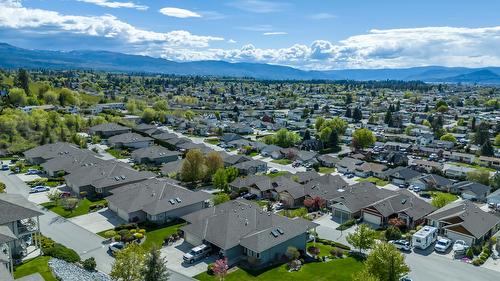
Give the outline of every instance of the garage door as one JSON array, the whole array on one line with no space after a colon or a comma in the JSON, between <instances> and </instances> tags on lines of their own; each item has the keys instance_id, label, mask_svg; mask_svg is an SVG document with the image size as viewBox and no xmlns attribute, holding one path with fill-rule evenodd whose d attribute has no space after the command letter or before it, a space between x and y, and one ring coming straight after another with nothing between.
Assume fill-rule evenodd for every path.
<instances>
[{"instance_id":1,"label":"garage door","mask_svg":"<svg viewBox=\"0 0 500 281\"><path fill-rule=\"evenodd\" d=\"M185 232L184 234L184 238L186 242L194 246L198 246L198 245L202 244L202 239L201 239L195 235L192 234L188 232Z\"/></svg>"},{"instance_id":2,"label":"garage door","mask_svg":"<svg viewBox=\"0 0 500 281\"><path fill-rule=\"evenodd\" d=\"M377 225L377 226L381 225L381 217L371 214L367 213L363 213L363 222L369 223L370 224Z\"/></svg>"},{"instance_id":3,"label":"garage door","mask_svg":"<svg viewBox=\"0 0 500 281\"><path fill-rule=\"evenodd\" d=\"M350 215L345 212L341 210L337 209L334 208L334 217L338 219L343 222L344 222L350 219Z\"/></svg>"},{"instance_id":4,"label":"garage door","mask_svg":"<svg viewBox=\"0 0 500 281\"><path fill-rule=\"evenodd\" d=\"M447 230L446 232L446 236L453 241L460 240L464 240L469 246L473 244L473 238L469 237L470 236L463 235L459 233Z\"/></svg>"}]
</instances>

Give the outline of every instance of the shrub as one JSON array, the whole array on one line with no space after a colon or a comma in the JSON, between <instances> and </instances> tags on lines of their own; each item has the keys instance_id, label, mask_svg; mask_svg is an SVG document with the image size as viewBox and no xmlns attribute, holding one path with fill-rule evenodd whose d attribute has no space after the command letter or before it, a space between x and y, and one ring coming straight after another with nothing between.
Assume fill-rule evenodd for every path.
<instances>
[{"instance_id":1,"label":"shrub","mask_svg":"<svg viewBox=\"0 0 500 281\"><path fill-rule=\"evenodd\" d=\"M336 248L333 248L330 252L331 255L339 258L342 258L344 254L344 250L343 250L339 248L335 247Z\"/></svg>"},{"instance_id":2,"label":"shrub","mask_svg":"<svg viewBox=\"0 0 500 281\"><path fill-rule=\"evenodd\" d=\"M120 235L116 235L112 238L116 241L120 241L121 240L121 236Z\"/></svg>"},{"instance_id":3,"label":"shrub","mask_svg":"<svg viewBox=\"0 0 500 281\"><path fill-rule=\"evenodd\" d=\"M130 231L126 229L121 229L123 230L118 231L118 234L123 237L123 236L130 235Z\"/></svg>"},{"instance_id":4,"label":"shrub","mask_svg":"<svg viewBox=\"0 0 500 281\"><path fill-rule=\"evenodd\" d=\"M104 235L107 238L111 238L116 236L117 235L116 231L113 230L109 230L105 232Z\"/></svg>"},{"instance_id":5,"label":"shrub","mask_svg":"<svg viewBox=\"0 0 500 281\"><path fill-rule=\"evenodd\" d=\"M399 228L398 228L394 226L389 226L385 232L385 238L388 240L396 240L401 239L402 234Z\"/></svg>"},{"instance_id":6,"label":"shrub","mask_svg":"<svg viewBox=\"0 0 500 281\"><path fill-rule=\"evenodd\" d=\"M142 234L145 234L146 232L146 230L144 229L139 229L138 232Z\"/></svg>"},{"instance_id":7,"label":"shrub","mask_svg":"<svg viewBox=\"0 0 500 281\"><path fill-rule=\"evenodd\" d=\"M474 255L479 255L481 252L481 247L479 246L472 246L472 248Z\"/></svg>"},{"instance_id":8,"label":"shrub","mask_svg":"<svg viewBox=\"0 0 500 281\"><path fill-rule=\"evenodd\" d=\"M115 230L118 231L125 229L128 230L135 229L139 228L138 227L136 223L130 223L126 224L122 224L118 226L115 227Z\"/></svg>"},{"instance_id":9,"label":"shrub","mask_svg":"<svg viewBox=\"0 0 500 281\"><path fill-rule=\"evenodd\" d=\"M472 248L468 248L466 252L466 256L470 259L473 259L474 255Z\"/></svg>"},{"instance_id":10,"label":"shrub","mask_svg":"<svg viewBox=\"0 0 500 281\"><path fill-rule=\"evenodd\" d=\"M479 259L476 259L472 261L472 264L476 266L479 266L483 264Z\"/></svg>"},{"instance_id":11,"label":"shrub","mask_svg":"<svg viewBox=\"0 0 500 281\"><path fill-rule=\"evenodd\" d=\"M45 255L60 259L71 263L79 262L80 261L80 257L79 256L75 251L57 243L55 243L53 247L44 250Z\"/></svg>"},{"instance_id":12,"label":"shrub","mask_svg":"<svg viewBox=\"0 0 500 281\"><path fill-rule=\"evenodd\" d=\"M214 271L215 265L216 264L212 263L208 265L207 268L207 274L210 275L214 275Z\"/></svg>"},{"instance_id":13,"label":"shrub","mask_svg":"<svg viewBox=\"0 0 500 281\"><path fill-rule=\"evenodd\" d=\"M82 262L82 265L85 270L90 271L95 271L96 266L96 262L94 258L92 257L90 257Z\"/></svg>"},{"instance_id":14,"label":"shrub","mask_svg":"<svg viewBox=\"0 0 500 281\"><path fill-rule=\"evenodd\" d=\"M135 233L134 236L136 239L140 239L144 238L144 235L141 233Z\"/></svg>"},{"instance_id":15,"label":"shrub","mask_svg":"<svg viewBox=\"0 0 500 281\"><path fill-rule=\"evenodd\" d=\"M137 229L131 229L130 232L131 234L135 234L137 231Z\"/></svg>"},{"instance_id":16,"label":"shrub","mask_svg":"<svg viewBox=\"0 0 500 281\"><path fill-rule=\"evenodd\" d=\"M356 221L355 219L351 219L349 220L348 220L340 225L335 229L340 230L345 230L349 228L354 225L355 225Z\"/></svg>"},{"instance_id":17,"label":"shrub","mask_svg":"<svg viewBox=\"0 0 500 281\"><path fill-rule=\"evenodd\" d=\"M135 239L134 235L133 235L129 233L126 233L128 234L122 236L121 239L122 241L128 243L126 242L130 242L134 240Z\"/></svg>"}]
</instances>

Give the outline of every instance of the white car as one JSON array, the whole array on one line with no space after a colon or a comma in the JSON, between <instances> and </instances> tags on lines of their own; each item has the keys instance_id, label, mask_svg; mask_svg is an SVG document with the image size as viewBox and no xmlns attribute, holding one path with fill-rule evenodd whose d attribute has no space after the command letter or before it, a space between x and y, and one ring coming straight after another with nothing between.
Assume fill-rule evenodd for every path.
<instances>
[{"instance_id":1,"label":"white car","mask_svg":"<svg viewBox=\"0 0 500 281\"><path fill-rule=\"evenodd\" d=\"M184 254L183 258L183 262L192 264L194 262L209 256L211 255L212 249L210 246L203 244L200 245L195 247L191 249L189 253Z\"/></svg>"},{"instance_id":2,"label":"white car","mask_svg":"<svg viewBox=\"0 0 500 281\"><path fill-rule=\"evenodd\" d=\"M270 173L278 173L279 172L278 169L274 168L271 168L270 171Z\"/></svg>"},{"instance_id":3,"label":"white car","mask_svg":"<svg viewBox=\"0 0 500 281\"><path fill-rule=\"evenodd\" d=\"M48 191L50 190L50 188L45 186L35 186L30 189L30 193L36 193Z\"/></svg>"},{"instance_id":4,"label":"white car","mask_svg":"<svg viewBox=\"0 0 500 281\"><path fill-rule=\"evenodd\" d=\"M456 240L454 244L453 245L453 250L455 253L456 254L465 254L467 250L469 247L465 241L461 240Z\"/></svg>"},{"instance_id":5,"label":"white car","mask_svg":"<svg viewBox=\"0 0 500 281\"><path fill-rule=\"evenodd\" d=\"M452 244L450 239L444 238L440 238L436 243L434 248L436 252L442 252L440 253L446 252L451 245Z\"/></svg>"},{"instance_id":6,"label":"white car","mask_svg":"<svg viewBox=\"0 0 500 281\"><path fill-rule=\"evenodd\" d=\"M411 247L409 242L405 240L392 240L388 242L393 245L398 249L404 251L410 251L411 249Z\"/></svg>"}]
</instances>

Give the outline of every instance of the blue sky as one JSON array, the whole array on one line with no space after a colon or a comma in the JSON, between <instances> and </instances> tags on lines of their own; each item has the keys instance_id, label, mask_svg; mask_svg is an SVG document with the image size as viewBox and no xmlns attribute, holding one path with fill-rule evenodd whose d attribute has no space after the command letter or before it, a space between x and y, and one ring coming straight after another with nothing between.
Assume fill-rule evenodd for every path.
<instances>
[{"instance_id":1,"label":"blue sky","mask_svg":"<svg viewBox=\"0 0 500 281\"><path fill-rule=\"evenodd\" d=\"M98 49L154 56L179 61L210 59L238 62L257 62L288 65L304 69L371 68L406 67L428 65L463 66L475 67L500 65L500 1L434 0L405 1L387 0L338 0L278 1L256 0L155 0L0 0L0 41L31 49L71 50L78 49Z\"/></svg>"}]
</instances>

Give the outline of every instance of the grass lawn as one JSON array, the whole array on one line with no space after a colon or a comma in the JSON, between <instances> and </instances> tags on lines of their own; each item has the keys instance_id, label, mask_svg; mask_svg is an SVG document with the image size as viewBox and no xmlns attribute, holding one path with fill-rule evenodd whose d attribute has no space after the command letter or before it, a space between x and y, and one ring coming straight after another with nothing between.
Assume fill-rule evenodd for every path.
<instances>
[{"instance_id":1,"label":"grass lawn","mask_svg":"<svg viewBox=\"0 0 500 281\"><path fill-rule=\"evenodd\" d=\"M262 207L266 207L269 201L270 200L259 200L255 202L257 203L257 204Z\"/></svg>"},{"instance_id":2,"label":"grass lawn","mask_svg":"<svg viewBox=\"0 0 500 281\"><path fill-rule=\"evenodd\" d=\"M260 154L257 152L250 152L252 153L248 154L248 156L253 157L254 157Z\"/></svg>"},{"instance_id":3,"label":"grass lawn","mask_svg":"<svg viewBox=\"0 0 500 281\"><path fill-rule=\"evenodd\" d=\"M53 276L48 264L49 259L50 261L50 257L46 256L41 256L36 258L35 258L21 264L15 267L14 272L14 276L16 279L39 272L46 281L57 281L55 277Z\"/></svg>"},{"instance_id":4,"label":"grass lawn","mask_svg":"<svg viewBox=\"0 0 500 281\"><path fill-rule=\"evenodd\" d=\"M126 156L122 150L112 149L114 148L110 148L106 150L106 151L114 157L118 159L124 159L129 157L127 156Z\"/></svg>"},{"instance_id":5,"label":"grass lawn","mask_svg":"<svg viewBox=\"0 0 500 281\"><path fill-rule=\"evenodd\" d=\"M362 262L354 260L356 259L350 257L346 258L332 260L328 262L318 262L305 264L300 271L294 272L288 272L285 264L274 268L269 269L263 272L251 272L239 269L229 274L225 277L225 281L266 281L289 280L300 280L308 281L312 280L317 281L345 281L352 280L352 275L357 272L361 271L363 266ZM202 281L216 281L219 279L215 276L209 276L206 272L195 276L195 278Z\"/></svg>"},{"instance_id":6,"label":"grass lawn","mask_svg":"<svg viewBox=\"0 0 500 281\"><path fill-rule=\"evenodd\" d=\"M355 180L358 182L371 182L377 185L378 186L384 186L388 184L388 181L386 181L373 177L370 177L366 178L359 178Z\"/></svg>"},{"instance_id":7,"label":"grass lawn","mask_svg":"<svg viewBox=\"0 0 500 281\"><path fill-rule=\"evenodd\" d=\"M94 201L90 201L90 200L86 198L84 199L79 201L79 202L76 208L72 211L68 211L63 208L60 204L52 202L42 203L41 205L46 208L55 213L63 217L68 218L74 217L87 214L89 213L89 209L90 205L95 204L100 204L106 202L105 198L100 200Z\"/></svg>"},{"instance_id":8,"label":"grass lawn","mask_svg":"<svg viewBox=\"0 0 500 281\"><path fill-rule=\"evenodd\" d=\"M270 173L266 174L267 176L272 178L281 176L289 174L289 172L287 171L279 171L276 173Z\"/></svg>"},{"instance_id":9,"label":"grass lawn","mask_svg":"<svg viewBox=\"0 0 500 281\"><path fill-rule=\"evenodd\" d=\"M178 223L173 225L172 225L161 228L146 228L146 239L142 246L146 248L149 248L155 244L161 247L165 238L170 235L176 233L179 228L184 225L186 224L184 223Z\"/></svg>"},{"instance_id":10,"label":"grass lawn","mask_svg":"<svg viewBox=\"0 0 500 281\"><path fill-rule=\"evenodd\" d=\"M486 167L480 166L477 164L470 164L457 162L453 162L449 164L452 164L458 166L466 167L471 168L473 168L477 170L491 172L495 172L497 171L493 168Z\"/></svg>"},{"instance_id":11,"label":"grass lawn","mask_svg":"<svg viewBox=\"0 0 500 281\"><path fill-rule=\"evenodd\" d=\"M327 174L331 174L331 173L335 172L336 169L333 167L329 168L331 167L319 167L319 173Z\"/></svg>"},{"instance_id":12,"label":"grass lawn","mask_svg":"<svg viewBox=\"0 0 500 281\"><path fill-rule=\"evenodd\" d=\"M215 138L208 138L204 140L204 142L214 145L216 145L220 144L220 143L219 139Z\"/></svg>"},{"instance_id":13,"label":"grass lawn","mask_svg":"<svg viewBox=\"0 0 500 281\"><path fill-rule=\"evenodd\" d=\"M292 161L288 159L275 159L271 161L271 162L283 165L287 165L292 163Z\"/></svg>"}]
</instances>

